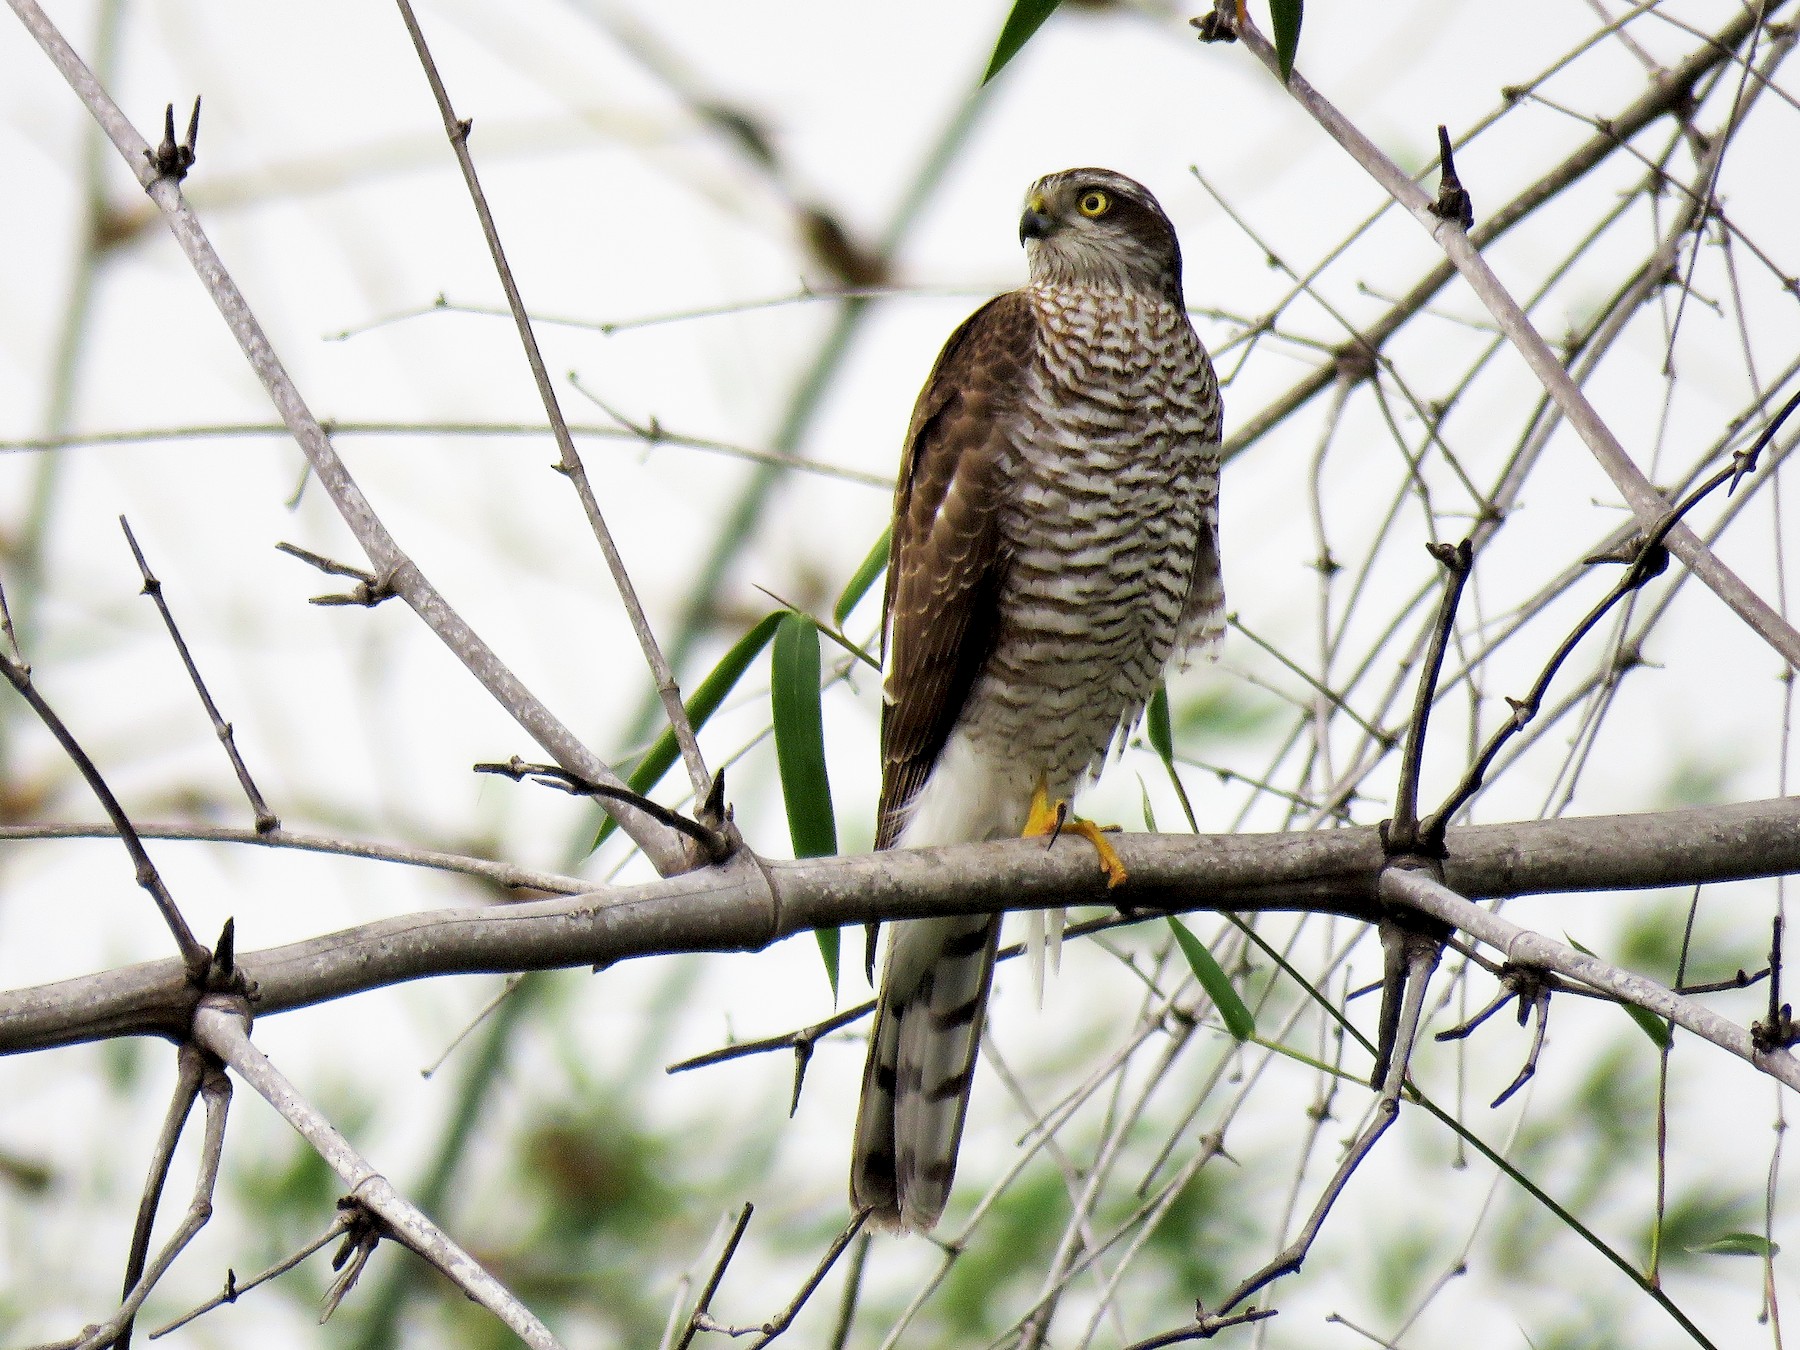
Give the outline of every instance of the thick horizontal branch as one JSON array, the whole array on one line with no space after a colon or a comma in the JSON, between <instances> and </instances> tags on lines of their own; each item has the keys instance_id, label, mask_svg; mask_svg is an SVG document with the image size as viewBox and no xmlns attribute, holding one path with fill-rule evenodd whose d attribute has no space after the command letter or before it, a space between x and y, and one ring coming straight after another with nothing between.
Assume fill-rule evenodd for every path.
<instances>
[{"instance_id":1,"label":"thick horizontal branch","mask_svg":"<svg viewBox=\"0 0 1800 1350\"><path fill-rule=\"evenodd\" d=\"M495 973L613 963L658 954L706 951L753 951L805 930L874 921L1087 904L1165 911L1318 911L1373 921L1384 854L1375 828L1323 832L1216 836L1125 834L1115 840L1131 879L1109 893L1084 841L1065 838L1052 848L1030 840L777 863L743 855L723 865L640 885L509 906L440 910L393 918L238 957L262 1016L409 980L464 973ZM1449 831L1444 881L1462 896L1483 897L1684 885L1800 872L1800 798L1655 813L1466 827ZM186 1034L195 999L178 961L162 960L0 994L0 1054L121 1036Z\"/></svg>"}]
</instances>

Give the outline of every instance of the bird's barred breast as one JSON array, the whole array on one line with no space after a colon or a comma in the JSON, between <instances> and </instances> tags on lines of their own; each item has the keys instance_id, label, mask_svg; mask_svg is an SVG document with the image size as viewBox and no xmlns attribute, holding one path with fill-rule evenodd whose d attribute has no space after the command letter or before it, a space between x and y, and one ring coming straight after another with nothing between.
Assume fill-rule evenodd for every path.
<instances>
[{"instance_id":1,"label":"bird's barred breast","mask_svg":"<svg viewBox=\"0 0 1800 1350\"><path fill-rule=\"evenodd\" d=\"M1114 292L1044 292L1038 296L1044 335L1011 441L1017 461L1005 479L1015 487L1002 523L1011 562L1001 604L999 641L961 722L975 741L1018 766L1026 792L1041 775L1054 795L1069 794L1101 759L1117 733L1136 719L1171 658L1202 532L1216 507L1219 418L1217 385L1204 350L1180 309L1152 297Z\"/></svg>"}]
</instances>

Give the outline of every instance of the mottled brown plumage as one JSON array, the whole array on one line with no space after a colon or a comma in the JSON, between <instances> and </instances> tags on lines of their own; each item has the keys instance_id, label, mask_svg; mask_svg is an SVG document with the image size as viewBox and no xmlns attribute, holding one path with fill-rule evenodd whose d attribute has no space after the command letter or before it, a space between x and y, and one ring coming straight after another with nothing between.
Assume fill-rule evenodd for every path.
<instances>
[{"instance_id":1,"label":"mottled brown plumage","mask_svg":"<svg viewBox=\"0 0 1800 1350\"><path fill-rule=\"evenodd\" d=\"M921 846L1015 836L1023 829L1034 788L1063 799L1079 787L1138 716L1176 653L1217 638L1222 622L1216 507L1220 413L1216 378L1182 306L1179 248L1166 216L1143 187L1107 170L1079 168L1034 184L1021 225L1031 282L979 308L948 341L914 409L896 498L884 637L888 667L882 733L884 774L876 847ZM949 1195L998 936L998 920L982 917L898 923L892 932L853 1144L852 1203L882 1226L922 1230L935 1224Z\"/></svg>"}]
</instances>

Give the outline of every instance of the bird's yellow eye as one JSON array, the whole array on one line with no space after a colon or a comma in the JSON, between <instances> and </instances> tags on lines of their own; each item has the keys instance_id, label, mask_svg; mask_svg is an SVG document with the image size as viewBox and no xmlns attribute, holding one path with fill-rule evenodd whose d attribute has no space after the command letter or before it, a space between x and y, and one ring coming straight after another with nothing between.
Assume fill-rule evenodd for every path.
<instances>
[{"instance_id":1,"label":"bird's yellow eye","mask_svg":"<svg viewBox=\"0 0 1800 1350\"><path fill-rule=\"evenodd\" d=\"M1096 218L1106 213L1110 207L1110 201L1106 193L1096 190L1090 190L1082 196L1078 204L1078 208L1082 215L1091 218Z\"/></svg>"}]
</instances>

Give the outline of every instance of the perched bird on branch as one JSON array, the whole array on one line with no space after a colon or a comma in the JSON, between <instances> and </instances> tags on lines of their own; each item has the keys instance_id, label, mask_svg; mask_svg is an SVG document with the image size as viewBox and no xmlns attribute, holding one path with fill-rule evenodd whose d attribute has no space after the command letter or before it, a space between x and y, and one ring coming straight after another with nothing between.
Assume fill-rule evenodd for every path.
<instances>
[{"instance_id":1,"label":"perched bird on branch","mask_svg":"<svg viewBox=\"0 0 1800 1350\"><path fill-rule=\"evenodd\" d=\"M1221 408L1216 375L1184 309L1179 248L1172 224L1147 189L1118 173L1086 167L1045 176L1032 187L1020 225L1030 283L983 305L950 336L915 406L897 490L885 603L886 685L882 724L883 780L876 848L918 847L1075 831L1092 841L1111 885L1125 872L1096 826L1067 816L1067 802L1135 723L1173 658L1218 640L1224 623L1217 518ZM853 1141L851 1203L880 1227L924 1232L939 1220L950 1191L999 936L997 916L901 921L891 934Z\"/></svg>"}]
</instances>

